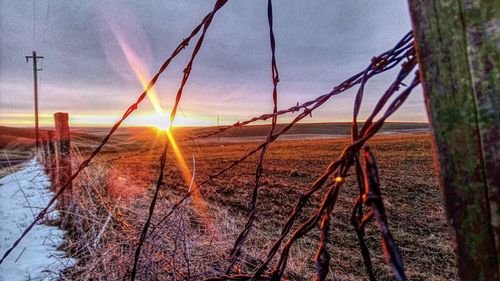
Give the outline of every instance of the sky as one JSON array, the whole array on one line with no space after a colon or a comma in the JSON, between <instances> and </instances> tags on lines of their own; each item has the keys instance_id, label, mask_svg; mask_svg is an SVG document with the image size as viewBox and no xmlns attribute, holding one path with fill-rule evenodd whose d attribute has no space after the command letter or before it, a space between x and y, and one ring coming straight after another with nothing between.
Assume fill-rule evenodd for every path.
<instances>
[{"instance_id":1,"label":"sky","mask_svg":"<svg viewBox=\"0 0 500 281\"><path fill-rule=\"evenodd\" d=\"M51 125L53 112L69 112L71 125L109 125L118 120L128 106L136 100L146 83L175 48L212 8L214 1L203 0L81 1L29 0L0 0L0 125L17 126L31 126L33 122L33 83L32 62L26 63L25 56L36 50L44 59L39 60L39 105L41 125ZM392 47L411 27L407 3L400 0L274 0L273 4L277 62L280 74L278 90L278 108L283 109L327 93L340 82L365 68L372 57ZM216 15L194 64L190 79L184 91L175 125L215 125L219 115L221 124L227 124L272 111L271 56L267 18L267 0L230 0ZM149 125L166 121L195 41L176 58L154 88L158 103L146 98L128 122L129 125ZM355 91L351 90L333 98L314 113L306 122L349 121L352 115L353 100ZM419 87L389 121L427 122L422 92ZM394 77L396 69L368 84L361 114L362 118L367 115ZM293 115L279 117L278 122L290 121Z\"/></svg>"}]
</instances>

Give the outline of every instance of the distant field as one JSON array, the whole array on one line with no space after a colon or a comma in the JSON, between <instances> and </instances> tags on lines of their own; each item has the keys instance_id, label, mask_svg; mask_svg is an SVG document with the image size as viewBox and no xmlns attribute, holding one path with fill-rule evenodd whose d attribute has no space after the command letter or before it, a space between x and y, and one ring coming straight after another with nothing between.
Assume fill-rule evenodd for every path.
<instances>
[{"instance_id":1,"label":"distant field","mask_svg":"<svg viewBox=\"0 0 500 281\"><path fill-rule=\"evenodd\" d=\"M92 279L99 280L120 279L130 264L135 244L146 216L154 184L158 175L159 158L164 138L156 129L126 128L119 130L116 136L74 185L84 214L78 218L80 228L68 239L67 250L80 260L79 264L65 273L67 279L84 280ZM432 152L427 124L388 123L384 128L384 133L369 142L378 160L385 203L391 229L402 253L409 280L457 280L452 243L449 239L437 183L434 175ZM244 223L248 213L257 157L253 156L236 168L203 186L202 192L208 211L192 200L157 231L162 235L147 238L142 255L141 279L168 279L175 273L182 277L188 267L193 280L221 273L225 266L228 252ZM320 175L328 163L337 157L348 143L349 123L322 123L318 124L302 124L290 131L288 137L271 145L264 163L264 175L259 195L258 218L243 253L242 271L250 271L259 263L278 234L281 226L301 194L316 177ZM219 143L216 137L209 141L178 143L183 154L198 182L226 166L257 145L256 139L266 134L267 126L254 126L235 130L223 134ZM351 207L356 197L357 186L353 177L348 177L333 213L329 250L332 257L331 268L338 280L367 280L354 231L349 221ZM286 277L291 280L310 280L314 271L312 259L317 247L318 232L314 230L293 248ZM173 203L186 192L188 184L183 180L172 151L167 161L166 177L152 222L156 224ZM28 157L33 137L29 130L0 128L2 134L1 149L12 156ZM78 128L72 131L72 141L75 147L75 165L93 149L108 130L101 128ZM379 280L392 280L384 263L376 225L371 224L367 232L367 240ZM174 133L178 138L208 132L214 128L178 128ZM314 211L324 191L320 190L298 219L302 221ZM88 249L89 241L95 241L98 230L103 228L102 245L92 250ZM112 224L104 228L110 211L113 215ZM186 253L190 256L189 267L185 264L184 258ZM313 136L332 136L325 140ZM100 208L95 201L106 202ZM184 237L180 245L179 234Z\"/></svg>"},{"instance_id":2,"label":"distant field","mask_svg":"<svg viewBox=\"0 0 500 281\"><path fill-rule=\"evenodd\" d=\"M330 135L334 136L349 135L351 128L351 123L343 123L300 123L295 125L287 132L283 135ZM233 129L220 134L219 137L247 137L266 136L271 125L253 125L255 126L250 126ZM389 123L391 122L385 124L381 132L402 132L423 131L427 131L430 126L426 123ZM206 132L214 129L212 128L180 128L178 134L194 134ZM276 132L283 128L286 124L278 124L276 128Z\"/></svg>"},{"instance_id":3,"label":"distant field","mask_svg":"<svg viewBox=\"0 0 500 281\"><path fill-rule=\"evenodd\" d=\"M433 169L432 151L426 124L398 124L386 125L384 134L369 142L379 162L383 191L391 227L402 252L409 280L457 280L452 244L448 237L446 224ZM154 129L126 128L119 131L117 136L89 168L76 186L100 192L99 197L109 201L105 211L94 210L102 216L99 224L93 215L83 233L88 236L92 229L101 229L111 207L114 211L117 221L112 227L108 227L102 246L91 253L84 251L87 244L79 235L69 242L71 252L84 261L66 273L69 279L118 279L130 264L134 245L145 219L154 184L158 175L158 164L161 148L147 149L164 143L164 138ZM172 268L172 246L178 233L172 233L172 227L182 225L184 234L191 248L191 275L196 279L215 274L224 268L228 251L245 222L254 179L256 155L233 170L204 186L201 191L208 207L207 216L200 215L200 207L191 202L158 231L163 235L146 240L141 277L167 279L174 270L183 271L182 261L177 261L176 269ZM338 155L350 139L342 137L325 139L299 139L278 141L271 146L265 161L263 184L259 197L258 218L243 255L243 270L251 270L265 254L300 194L325 168ZM254 138L265 133L265 125L241 129L236 129L222 137L221 141L179 143L181 150L198 181L226 166L258 144ZM349 222L350 210L356 195L357 188L353 178L348 177L333 215L332 238L329 247L332 258L331 268L338 280L366 280L355 234ZM294 280L309 280L314 269L312 259L317 247L317 230L293 247L287 278ZM153 220L154 225L174 202L186 192L187 185L182 178L173 153L169 153L165 182ZM83 128L73 131L73 142L85 158L107 130ZM367 237L377 274L381 280L390 280L379 245L379 235L375 225L370 225ZM290 135L319 135L326 131L333 136L348 135L348 124L305 124ZM174 133L179 137L209 132L212 128L181 128ZM320 191L298 219L302 221L313 212L324 191ZM224 141L236 138L238 142Z\"/></svg>"},{"instance_id":4,"label":"distant field","mask_svg":"<svg viewBox=\"0 0 500 281\"><path fill-rule=\"evenodd\" d=\"M0 126L0 160L6 160L7 157L12 160L19 159L25 159L31 157L35 138L34 130L29 128L19 128ZM340 123L298 123L282 136L282 139L298 139L323 138L345 136L349 135L351 126L350 123ZM155 139L158 133L155 128L135 127L125 127L117 130L108 144L104 149L114 151L119 146L129 149L133 149L144 145ZM71 127L72 143L80 149L86 150L91 149L97 145L108 132L110 128L100 127ZM266 136L269 129L269 125L253 125L229 130L211 138L212 141L216 139L225 142L232 142L239 138L250 138L246 140L259 140ZM417 132L428 131L429 127L428 123L408 123L390 122L385 124L380 133L394 133ZM211 132L218 128L214 127L183 127L174 129L174 135L178 138L189 136L194 136ZM43 127L40 132L40 138L46 138L48 129ZM277 130L280 130L285 124L277 124Z\"/></svg>"}]
</instances>

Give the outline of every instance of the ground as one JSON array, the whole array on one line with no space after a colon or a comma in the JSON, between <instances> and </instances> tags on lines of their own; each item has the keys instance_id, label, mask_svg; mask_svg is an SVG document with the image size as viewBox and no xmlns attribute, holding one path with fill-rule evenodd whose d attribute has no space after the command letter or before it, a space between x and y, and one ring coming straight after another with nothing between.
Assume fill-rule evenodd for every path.
<instances>
[{"instance_id":1,"label":"ground","mask_svg":"<svg viewBox=\"0 0 500 281\"><path fill-rule=\"evenodd\" d=\"M153 131L129 134L124 130L84 174L77 183L81 192L76 194L81 210L79 220L68 240L67 247L81 262L65 273L66 279L120 279L130 270L131 260L140 232L145 221L155 182L158 176L158 165L161 148L145 150L163 144L162 136ZM238 167L203 186L201 191L207 206L196 200L189 201L163 224L156 226L175 201L185 194L188 185L181 176L174 157L170 152L165 173L166 177L152 221L153 229L149 234L141 254L139 276L143 279L157 278L171 280L186 278L197 279L220 273L227 265L226 259L231 246L245 222L254 181L256 157L251 157ZM428 132L405 131L399 134L384 134L369 142L379 164L382 191L391 229L403 255L405 268L410 280L457 280L452 243L449 238L433 166L432 149ZM269 247L278 235L281 226L301 194L350 141L346 138L318 138L310 135L301 141L291 136L275 143L270 147L264 163L263 186L259 192L257 219L243 252L243 262L238 268L245 272L251 271L267 253ZM332 217L331 240L328 246L332 259L330 268L337 280L354 280L367 279L354 231L349 222L351 208L356 196L357 187L352 176L348 176L342 189ZM180 147L198 182L229 164L258 144L254 138L242 138L238 136L229 136L218 142L216 138L206 141L179 143ZM294 280L309 280L314 271L312 259L318 244L318 232L315 230L293 247L286 274L287 278ZM379 244L380 238L376 224L370 223L367 232L367 239L379 280L391 280ZM85 157L98 140L97 133L93 132L91 137L76 134L76 147ZM324 190L320 190L298 220L302 221L314 211ZM84 250L85 241L94 241L99 236L99 246ZM76 163L80 157L74 157Z\"/></svg>"},{"instance_id":2,"label":"ground","mask_svg":"<svg viewBox=\"0 0 500 281\"><path fill-rule=\"evenodd\" d=\"M50 189L50 181L44 170L44 167L32 159L19 167L8 175L0 179L0 234L0 250L2 254L8 249L32 220L39 210L45 206L54 194ZM65 232L58 227L50 224L58 219L58 214L53 207L48 215L41 224L36 225L26 237L3 263L0 267L0 280L10 281L37 280L54 280L58 278L63 270L75 262L71 259L66 257L64 252L59 249L63 243Z\"/></svg>"}]
</instances>

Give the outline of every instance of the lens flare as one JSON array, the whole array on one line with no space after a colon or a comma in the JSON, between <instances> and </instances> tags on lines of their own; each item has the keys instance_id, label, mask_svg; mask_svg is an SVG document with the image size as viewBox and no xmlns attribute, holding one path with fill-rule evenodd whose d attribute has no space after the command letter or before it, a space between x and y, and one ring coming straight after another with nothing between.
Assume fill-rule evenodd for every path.
<instances>
[{"instance_id":1,"label":"lens flare","mask_svg":"<svg viewBox=\"0 0 500 281\"><path fill-rule=\"evenodd\" d=\"M161 131L169 131L171 127L171 122L170 124L169 116L165 113L158 113L156 112L146 116L145 115L142 121L143 125L153 126Z\"/></svg>"},{"instance_id":2,"label":"lens flare","mask_svg":"<svg viewBox=\"0 0 500 281\"><path fill-rule=\"evenodd\" d=\"M176 163L180 170L184 181L189 187L193 182L193 186L197 186L193 179L192 172L187 162L172 133L172 125L169 117L162 109L155 91L153 88L149 90L147 95L156 112L146 117L148 118L144 125L151 125L166 133L169 143L174 152ZM115 37L129 65L145 90L150 82L146 79L151 76L146 71L139 58L123 38L120 33L116 28L112 28ZM195 189L192 194L192 202L195 210L203 222L208 226L212 224L209 214L208 207L199 190Z\"/></svg>"},{"instance_id":3,"label":"lens flare","mask_svg":"<svg viewBox=\"0 0 500 281\"><path fill-rule=\"evenodd\" d=\"M120 33L115 31L113 33L122 51L126 58L128 63L144 89L146 89L149 83L148 77L150 77L149 73L145 71L145 69L138 57L135 53L126 42L120 35ZM160 104L156 93L154 88L150 88L147 95L152 105L156 112L161 114L163 111Z\"/></svg>"},{"instance_id":4,"label":"lens flare","mask_svg":"<svg viewBox=\"0 0 500 281\"><path fill-rule=\"evenodd\" d=\"M188 186L196 187L196 183L193 178L192 172L181 150L178 146L176 141L171 131L172 130L166 130L166 134L169 141L170 146L173 150L177 165L181 171L182 176L185 182ZM202 195L199 189L193 189L192 192L192 202L198 215L203 221L207 225L211 225L212 221L209 215L209 212L207 204Z\"/></svg>"}]
</instances>

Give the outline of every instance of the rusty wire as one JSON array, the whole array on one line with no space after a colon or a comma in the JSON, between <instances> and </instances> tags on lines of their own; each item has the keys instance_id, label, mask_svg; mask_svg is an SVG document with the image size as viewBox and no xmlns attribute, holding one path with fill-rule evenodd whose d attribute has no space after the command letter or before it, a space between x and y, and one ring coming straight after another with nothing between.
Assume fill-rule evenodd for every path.
<instances>
[{"instance_id":1,"label":"rusty wire","mask_svg":"<svg viewBox=\"0 0 500 281\"><path fill-rule=\"evenodd\" d=\"M406 280L401 255L392 235L390 231L380 190L380 186L377 165L374 156L367 145L364 149L364 161L365 191L362 199L364 204L372 210L361 220L360 226L363 227L367 224L362 224L373 216L377 220L382 238L382 246L386 262L390 267L393 274L396 280L401 281Z\"/></svg>"},{"instance_id":2,"label":"rusty wire","mask_svg":"<svg viewBox=\"0 0 500 281\"><path fill-rule=\"evenodd\" d=\"M261 149L255 173L255 183L252 194L250 205L250 209L247 221L243 229L235 241L233 247L230 252L230 258L229 256L230 263L226 270L226 274L230 274L232 268L236 263L238 258L250 232L256 217L258 198L258 193L260 186L260 182L263 171L263 161L275 129L277 122L277 116L273 115L271 126L266 139L266 144ZM273 99L273 114L277 113L277 86L279 82L279 74L277 66L275 54L276 46L273 28L272 0L268 0L268 7L267 12L270 38L271 54L271 63L273 87L272 95Z\"/></svg>"},{"instance_id":3,"label":"rusty wire","mask_svg":"<svg viewBox=\"0 0 500 281\"><path fill-rule=\"evenodd\" d=\"M412 34L408 33L390 50L374 58L366 69L343 82L330 92L315 99L283 110L277 111L277 86L279 78L275 57L275 42L272 27L272 2L268 0L268 15L272 56L273 100L274 104L273 113L261 115L245 121L236 123L205 134L183 139L190 140L209 137L233 128L244 126L257 121L272 119L271 128L265 141L238 159L216 173L211 175L190 190L178 201L169 210L153 228L151 232L160 225L188 198L205 183L221 175L238 165L257 152L261 151L255 174L256 179L251 202L251 210L245 227L236 241L230 255L230 264L225 274L205 280L281 280L285 270L292 245L313 229L321 219L320 232L320 240L315 258L316 274L315 280L324 281L329 272L329 256L327 248L329 233L330 216L333 211L343 180L327 184L327 189L316 212L300 225L290 234L296 219L312 195L322 189L329 177L333 175L342 179L346 177L350 169L354 165L358 181L359 193L354 205L351 221L355 227L360 243L362 253L370 280L375 280L368 250L364 241L364 228L370 218L376 217L381 231L386 260L397 280L405 280L402 260L394 240L390 234L378 184L378 177L373 156L366 150L364 171L359 160L359 151L364 145L383 125L386 119L394 113L404 102L410 93L420 82L418 75L407 87L402 81L412 72L416 64ZM254 273L229 275L231 270L250 231L255 215L259 184L262 173L264 156L268 146L296 124L334 96L360 84L355 100L352 127L352 143L346 147L339 158L329 164L324 173L313 182L308 191L302 194L282 227L280 235L269 250L266 258ZM131 105L87 159L81 163L78 169L70 178L68 182L61 186L53 198L2 257L0 264L44 215L57 198L62 194L67 187L101 150L118 127L138 106L174 57L187 46L190 40L204 27L185 70L170 117L171 123L174 120L184 87L188 80L194 60L203 42L204 36L215 14L228 0L218 0L213 9L192 32L188 38L184 39L164 63L135 103ZM365 121L359 131L357 121L366 83L370 78L401 64L402 67L393 83L379 100L369 117ZM167 139L160 160L160 170L154 195L150 205L148 217L144 225L135 254L131 278L135 280L141 247L145 240L150 226L160 187L164 184L163 179L168 143ZM278 132L274 133L278 115L303 111ZM401 85L406 87L389 105L382 116L374 122L375 118L399 89ZM281 249L276 263L271 271L265 272L269 264ZM362 203L372 210L363 216Z\"/></svg>"},{"instance_id":4,"label":"rusty wire","mask_svg":"<svg viewBox=\"0 0 500 281\"><path fill-rule=\"evenodd\" d=\"M403 80L409 75L416 65L416 61L410 32L392 49L378 57L373 58L368 70L361 72L347 80L328 94L321 96L308 104L312 104L311 108L305 107L304 111L280 131L274 134L267 140L238 159L216 173L211 175L197 185L184 195L180 200L176 202L154 227L152 231L160 225L197 189L207 182L221 175L239 164L287 131L296 123L305 117L310 115L312 111L321 105L332 96L344 91L361 82L365 83L368 79L397 65L406 59L395 80L377 103L372 113L364 123L359 135L351 145L345 149L341 157L330 165L324 175L313 184L310 190L300 197L294 210L290 215L282 229L282 233L271 249L265 261L253 275L238 274L234 275L224 275L206 280L254 280L263 278L263 272L278 250L282 242L290 231L297 216L312 194L319 190L326 180L335 170L339 170L338 176L345 177L349 168L352 164L353 160L365 142L375 134L382 126L387 118L395 112L404 102L413 88L420 84L417 76L412 82L390 105L381 118L375 122L373 120L403 84ZM296 232L292 236L285 245L285 249L281 256L280 261L272 273L274 280L278 280L283 274L288 256L289 250L294 241L306 234L316 224L326 208L333 211L333 206L337 196L340 183L336 183L329 190L325 199L328 204L324 203L318 211L319 215L312 218ZM318 272L325 271L325 262L317 262ZM323 231L325 238L322 243L323 247L326 243L327 231ZM320 280L324 280L326 273L319 273ZM356 108L360 107L361 99L357 98ZM263 117L273 116L277 113L273 113ZM320 253L325 252L321 249Z\"/></svg>"},{"instance_id":5,"label":"rusty wire","mask_svg":"<svg viewBox=\"0 0 500 281\"><path fill-rule=\"evenodd\" d=\"M360 250L362 256L366 271L370 281L375 281L376 279L373 269L371 258L368 248L365 241L365 233L364 228L360 227L360 221L363 216L362 199L365 191L364 180L364 175L359 157L357 154L354 159L355 163L356 178L358 187L359 194L356 199L352 210L351 217L350 221L354 228L359 242Z\"/></svg>"},{"instance_id":6,"label":"rusty wire","mask_svg":"<svg viewBox=\"0 0 500 281\"><path fill-rule=\"evenodd\" d=\"M256 271L248 280L259 280L267 267L269 262L274 258L280 248L282 243L288 235L299 213L312 194L321 189L331 174L344 178L353 162L353 158L363 146L383 125L386 119L394 113L404 102L414 87L419 84L419 80L417 76L408 87L392 101L382 117L375 122L371 121L388 101L391 96L398 91L399 87L404 79L409 75L414 68L416 63L415 59L412 55L408 62L404 63L401 70L394 81L388 89L367 120L363 125L360 135L360 138L344 149L342 155L328 166L324 174L317 179L306 193L302 194L293 210L282 228L281 234L271 248L265 260ZM286 266L290 250L295 241L301 238L314 228L327 209L332 211L339 192L339 188L343 181L336 181L325 194L322 202L317 211L295 230L285 243L280 255L277 263L269 274L273 280L280 280L284 273ZM323 250L326 243L326 239L324 239L320 246L319 251L320 255L316 262L318 270L317 280L325 280L328 265L326 264L327 258L322 257ZM327 231L323 231L324 235L328 235Z\"/></svg>"},{"instance_id":7,"label":"rusty wire","mask_svg":"<svg viewBox=\"0 0 500 281\"><path fill-rule=\"evenodd\" d=\"M210 175L196 185L171 207L169 211L165 214L153 228L153 231L168 219L168 218L180 205L203 185L220 176L238 165L270 143L275 141L280 136L285 133L301 120L311 115L313 111L322 105L334 96L344 92L353 87L361 82L361 78L366 71L368 80L376 75L393 68L406 59L414 52L412 36L411 32L405 35L391 50L385 52L378 56L373 58L367 69L352 76L333 88L331 92L320 96L315 99L275 113L265 114L247 120L243 122L238 122L226 127L207 134L199 135L198 138L204 138L226 130L249 124L258 120L264 120L287 113L292 113L302 109L303 111L295 118L284 126L279 132L275 133L268 139L222 169ZM190 140L194 138L187 138L184 140Z\"/></svg>"},{"instance_id":8,"label":"rusty wire","mask_svg":"<svg viewBox=\"0 0 500 281\"><path fill-rule=\"evenodd\" d=\"M316 190L320 188L322 184L326 181L327 177L335 172L342 177L346 176L348 170L348 166L352 165L352 161L353 155L357 154L359 150L367 140L375 134L382 126L384 122L404 101L408 96L411 91L420 82L416 77L411 84L394 100L381 118L376 123L364 122L362 133L360 138L345 149L341 156L328 167L326 172L319 178L315 181L310 190ZM278 263L273 272L277 277L281 277L285 269L289 251L292 243L306 234L315 225L326 208L330 208L335 202L336 197L338 193L338 188L343 182L337 182L326 194L323 202L315 215L310 218L294 232L287 242L286 242ZM415 63L413 58L413 63L407 63L402 69L397 78L388 90L383 96L388 98L397 91L398 86L414 67ZM384 106L379 104L367 120L372 120L378 111L379 106ZM271 250L269 257L274 255Z\"/></svg>"},{"instance_id":9,"label":"rusty wire","mask_svg":"<svg viewBox=\"0 0 500 281\"><path fill-rule=\"evenodd\" d=\"M149 207L148 217L143 227L138 244L137 245L134 257L133 266L130 279L135 280L142 247L147 235L156 204L160 188L163 184L164 172L165 164L167 156L167 149L169 142L168 136L165 140L165 148L164 148L160 158L160 169L159 176L157 181L154 195ZM203 30L194 48L189 61L183 73L184 73L183 78L176 95L176 99L170 115L170 121L171 127L175 118L178 106L185 86L189 78L192 68L193 63L203 43L205 35L209 27L216 12L224 6L227 2L227 0L217 0L211 13L209 13L203 26Z\"/></svg>"},{"instance_id":10,"label":"rusty wire","mask_svg":"<svg viewBox=\"0 0 500 281\"><path fill-rule=\"evenodd\" d=\"M155 192L150 204L149 209L148 216L146 221L144 225L139 239L138 246L136 247L131 275L131 280L135 280L137 269L138 264L140 257L141 252L141 248L146 238L146 234L149 228L154 210L157 200L159 193L159 191L163 181L165 167L167 155L166 154L168 146L168 142L165 146L160 158L160 170L158 178L156 185Z\"/></svg>"},{"instance_id":11,"label":"rusty wire","mask_svg":"<svg viewBox=\"0 0 500 281\"><path fill-rule=\"evenodd\" d=\"M79 175L81 171L87 167L91 162L100 152L107 143L116 130L118 129L125 119L129 117L138 107L139 105L144 99L149 91L156 83L161 74L167 69L171 61L183 50L188 46L191 39L198 34L201 29L212 17L212 12L209 12L204 18L192 31L188 37L182 40L172 53L163 63L157 72L150 81L147 86L134 103L125 111L120 120L115 123L107 134L96 148L87 159L81 162L76 172L71 175L67 182L59 187L57 192L50 200L46 207L40 211L33 221L21 234L9 249L5 252L0 260L0 265L11 252L36 224L38 222L43 218L49 209L78 175Z\"/></svg>"}]
</instances>

